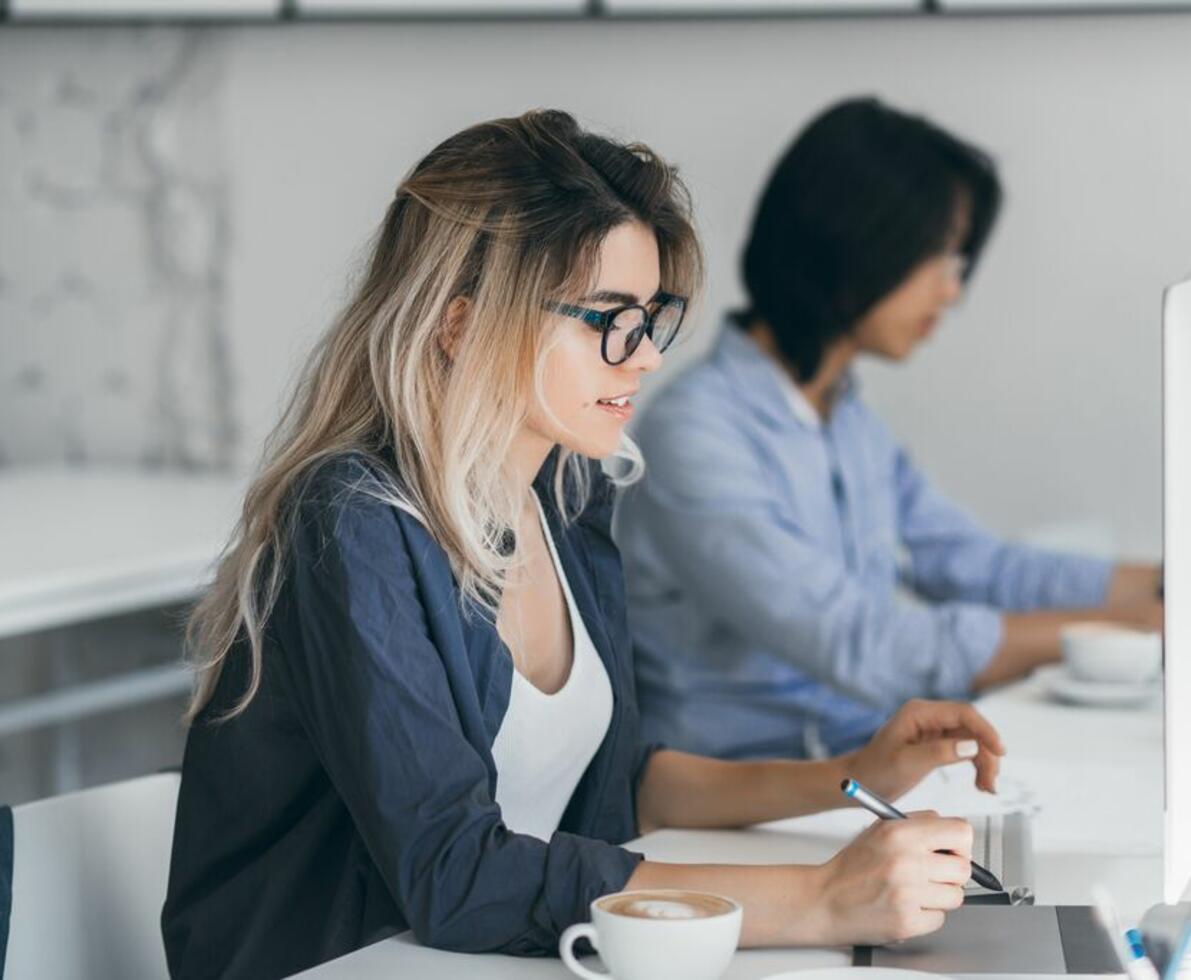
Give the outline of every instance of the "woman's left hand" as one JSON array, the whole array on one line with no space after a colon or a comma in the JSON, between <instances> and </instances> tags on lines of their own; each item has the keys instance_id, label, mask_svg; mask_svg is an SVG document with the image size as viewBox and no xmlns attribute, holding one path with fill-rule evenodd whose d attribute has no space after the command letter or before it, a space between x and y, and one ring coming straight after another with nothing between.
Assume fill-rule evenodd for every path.
<instances>
[{"instance_id":1,"label":"woman's left hand","mask_svg":"<svg viewBox=\"0 0 1191 980\"><path fill-rule=\"evenodd\" d=\"M970 759L976 771L976 786L982 791L993 793L1004 747L996 730L974 707L965 703L943 701L911 700L903 705L889 721L878 730L867 745L844 758L847 774L886 799L894 800L910 790L935 768Z\"/></svg>"}]
</instances>

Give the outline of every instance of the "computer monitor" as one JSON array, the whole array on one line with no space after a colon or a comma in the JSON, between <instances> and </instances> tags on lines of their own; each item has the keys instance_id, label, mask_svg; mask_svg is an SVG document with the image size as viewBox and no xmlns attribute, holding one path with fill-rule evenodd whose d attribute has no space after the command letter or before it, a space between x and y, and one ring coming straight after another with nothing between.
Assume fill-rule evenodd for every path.
<instances>
[{"instance_id":1,"label":"computer monitor","mask_svg":"<svg viewBox=\"0 0 1191 980\"><path fill-rule=\"evenodd\" d=\"M1164 901L1173 904L1191 892L1191 279L1168 288L1164 298L1163 325L1163 506L1165 581L1164 670L1165 794Z\"/></svg>"}]
</instances>

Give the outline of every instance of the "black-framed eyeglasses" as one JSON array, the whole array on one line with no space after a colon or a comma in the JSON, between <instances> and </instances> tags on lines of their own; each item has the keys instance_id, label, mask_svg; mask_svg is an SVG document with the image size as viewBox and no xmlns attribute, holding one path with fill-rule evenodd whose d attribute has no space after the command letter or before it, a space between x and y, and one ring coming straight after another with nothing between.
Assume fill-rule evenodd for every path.
<instances>
[{"instance_id":1,"label":"black-framed eyeglasses","mask_svg":"<svg viewBox=\"0 0 1191 980\"><path fill-rule=\"evenodd\" d=\"M601 332L601 356L606 363L613 366L623 363L631 357L646 335L650 338L659 352L665 351L673 341L683 320L687 304L687 298L658 291L646 306L635 304L622 305L606 310L600 310L564 303L547 303L546 308L551 312L581 320Z\"/></svg>"}]
</instances>

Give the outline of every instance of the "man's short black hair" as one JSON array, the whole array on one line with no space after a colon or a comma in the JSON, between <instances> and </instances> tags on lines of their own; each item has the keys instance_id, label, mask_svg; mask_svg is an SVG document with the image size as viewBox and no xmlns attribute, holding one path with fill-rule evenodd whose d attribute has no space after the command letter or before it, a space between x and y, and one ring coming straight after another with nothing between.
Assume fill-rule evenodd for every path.
<instances>
[{"instance_id":1,"label":"man's short black hair","mask_svg":"<svg viewBox=\"0 0 1191 980\"><path fill-rule=\"evenodd\" d=\"M804 129L777 164L760 199L741 266L750 306L735 318L742 327L759 318L772 328L778 347L803 382L815 377L828 344L850 331L869 309L906 279L920 263L945 250L961 202L969 211L968 233L958 249L968 260L966 278L973 270L998 213L1002 193L993 162L985 152L962 141L920 117L901 113L871 97L842 101L823 112Z\"/></svg>"}]
</instances>

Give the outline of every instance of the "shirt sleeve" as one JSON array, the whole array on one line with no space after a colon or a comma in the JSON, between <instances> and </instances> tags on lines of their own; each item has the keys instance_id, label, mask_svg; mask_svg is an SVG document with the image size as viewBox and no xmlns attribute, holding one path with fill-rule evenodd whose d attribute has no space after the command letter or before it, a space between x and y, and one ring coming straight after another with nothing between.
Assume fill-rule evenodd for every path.
<instances>
[{"instance_id":1,"label":"shirt sleeve","mask_svg":"<svg viewBox=\"0 0 1191 980\"><path fill-rule=\"evenodd\" d=\"M313 497L298 507L284 576L289 619L279 639L282 668L313 746L394 898L419 940L431 946L465 951L537 954L553 952L564 927L587 918L589 903L601 894L621 890L642 856L604 842L559 832L549 842L509 831L489 790L489 771L482 756L464 732L455 694L472 681L465 664L454 664L442 654L434 626L427 618L405 534L393 508L360 492L341 492L336 496Z\"/></svg>"},{"instance_id":2,"label":"shirt sleeve","mask_svg":"<svg viewBox=\"0 0 1191 980\"><path fill-rule=\"evenodd\" d=\"M933 600L958 600L986 604L1003 610L1018 611L1046 608L1087 608L1104 603L1113 569L1112 562L1064 554L1002 541L988 533L962 509L938 492L915 466L904 451L898 451L896 467L899 531L911 559L907 584L918 593Z\"/></svg>"},{"instance_id":3,"label":"shirt sleeve","mask_svg":"<svg viewBox=\"0 0 1191 980\"><path fill-rule=\"evenodd\" d=\"M819 548L793 520L759 454L733 425L714 413L706 413L696 425L683 425L683 439L666 438L666 427L639 433L648 466L643 482L630 490L669 573L712 620L718 620L817 679L887 711L912 697L968 697L973 679L992 658L1003 637L1000 615L984 606L959 601L928 606L893 593L878 595L866 590L836 557Z\"/></svg>"}]
</instances>

